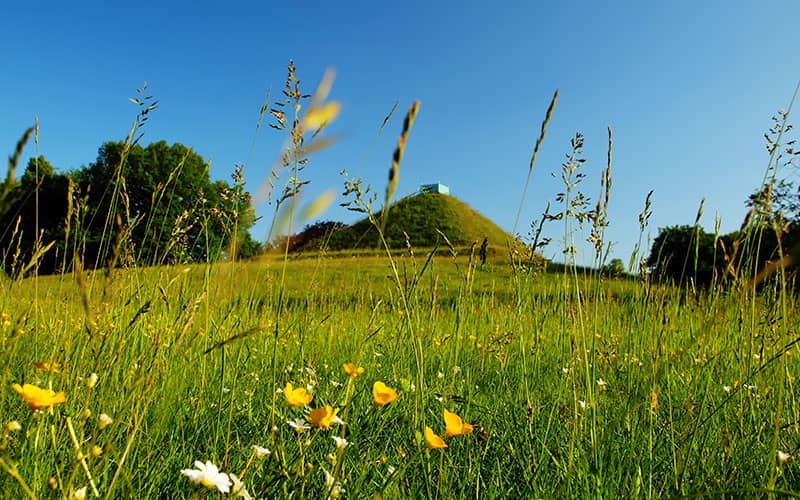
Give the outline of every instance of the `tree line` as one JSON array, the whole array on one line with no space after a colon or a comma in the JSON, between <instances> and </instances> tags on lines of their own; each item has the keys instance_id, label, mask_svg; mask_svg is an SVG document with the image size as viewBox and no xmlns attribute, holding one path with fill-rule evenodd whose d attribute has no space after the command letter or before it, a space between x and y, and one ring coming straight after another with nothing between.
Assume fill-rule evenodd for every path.
<instances>
[{"instance_id":1,"label":"tree line","mask_svg":"<svg viewBox=\"0 0 800 500\"><path fill-rule=\"evenodd\" d=\"M106 142L100 147L95 161L78 169L67 171L59 170L43 156L30 158L21 176L15 177L15 168L28 131L10 159L8 174L0 190L0 253L3 271L8 275L18 276L33 272L44 274L72 270L76 264L88 269L121 265L155 265L183 262L203 262L238 256L244 259L261 251L261 245L250 237L248 230L256 220L239 167L232 177L232 183L210 180L208 162L185 145L160 141L144 146L122 142Z\"/></svg>"},{"instance_id":2,"label":"tree line","mask_svg":"<svg viewBox=\"0 0 800 500\"><path fill-rule=\"evenodd\" d=\"M748 210L739 230L725 234L705 232L699 225L702 207L693 226L683 225L661 228L653 243L646 264L646 270L654 279L679 284L692 284L701 286L746 280L758 284L788 269L789 284L796 287L798 283L793 279L800 259L800 193L793 181L797 174L797 162L800 155L796 139L790 137L793 127L788 121L788 112L781 110L772 119L773 125L764 135L769 162L761 187L749 196L745 203Z\"/></svg>"},{"instance_id":3,"label":"tree line","mask_svg":"<svg viewBox=\"0 0 800 500\"><path fill-rule=\"evenodd\" d=\"M661 228L653 243L646 263L648 272L655 280L677 284L692 284L698 286L705 286L735 281L745 277L751 279L762 274L765 279L769 271L782 264L791 269L798 261L800 246L800 230L793 224L778 231L767 225L719 235L707 232L699 226L678 225Z\"/></svg>"}]
</instances>

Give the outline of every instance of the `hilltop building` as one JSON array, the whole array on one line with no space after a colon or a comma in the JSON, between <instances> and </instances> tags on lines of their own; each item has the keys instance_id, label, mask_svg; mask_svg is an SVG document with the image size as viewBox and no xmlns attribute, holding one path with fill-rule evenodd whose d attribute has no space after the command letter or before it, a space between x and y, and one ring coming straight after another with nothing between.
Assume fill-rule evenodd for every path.
<instances>
[{"instance_id":1,"label":"hilltop building","mask_svg":"<svg viewBox=\"0 0 800 500\"><path fill-rule=\"evenodd\" d=\"M421 194L436 193L446 195L450 195L450 190L448 186L440 183L436 183L434 184L424 184L420 185L419 192Z\"/></svg>"}]
</instances>

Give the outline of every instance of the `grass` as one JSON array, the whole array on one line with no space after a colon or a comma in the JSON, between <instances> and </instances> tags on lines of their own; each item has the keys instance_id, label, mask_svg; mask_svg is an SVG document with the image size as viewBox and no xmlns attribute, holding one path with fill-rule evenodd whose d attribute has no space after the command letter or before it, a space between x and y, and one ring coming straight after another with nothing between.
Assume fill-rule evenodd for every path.
<instances>
[{"instance_id":1,"label":"grass","mask_svg":"<svg viewBox=\"0 0 800 500\"><path fill-rule=\"evenodd\" d=\"M330 437L342 429L295 434L286 422L302 415L277 396L273 413L273 395L288 382L313 386L314 403L342 407L347 413L341 473L345 488L356 496L552 496L585 496L723 494L763 494L772 470L778 471L774 490L795 490L799 479L793 463L776 464L777 449L794 454L798 445L795 338L760 318L753 322L737 296L685 297L675 290L622 281L601 282L601 292L583 305L594 318L590 373L584 373L573 299L565 295L560 275L545 275L522 280L519 298L510 286L509 266L498 260L466 281L467 259L436 258L411 298L412 322L424 348L423 384L416 383L414 354L384 259L370 257L353 259L307 259L288 263L284 328L273 338L269 317L277 302L275 287L280 275L281 261L121 272L109 285L104 302L91 298L97 312L93 336L86 332L77 284L59 277L40 278L37 298L31 281L4 284L10 290L0 307L9 316L3 332L4 367L2 385L24 381L66 391L67 404L33 415L15 393L6 390L0 407L6 420L17 419L23 431L8 434L3 457L38 495L46 495L48 478L55 477L62 492L88 484L67 433L65 418L70 415L97 487L116 496L178 497L190 494L191 486L179 473L198 459L211 460L227 471L240 472L250 458L252 445L266 446L274 453L250 465L244 479L251 493L264 497L325 494L322 469L334 469L325 457L337 449ZM416 392L421 394L421 421L443 435L443 407L481 425L478 432L448 439L447 450L426 450L412 424ZM372 408L371 384L378 379L399 390L399 400L381 409ZM365 368L365 374L353 380L350 397L342 364L351 361ZM15 497L24 491L8 473L0 478L0 490ZM58 373L36 371L32 363L45 360L61 365ZM115 423L101 431L96 425L99 413L111 415ZM767 298L756 301L759 310L770 311L774 306ZM92 391L84 381L93 372L100 378ZM269 353L277 345L275 379ZM93 444L103 448L100 457L90 457ZM528 373L522 371L524 348Z\"/></svg>"},{"instance_id":2,"label":"grass","mask_svg":"<svg viewBox=\"0 0 800 500\"><path fill-rule=\"evenodd\" d=\"M611 279L569 261L556 272L523 266L515 255L491 251L485 264L469 251L453 249L454 255L434 255L422 250L391 252L388 240L394 208L383 234L377 216L370 216L385 253L319 253L301 258L270 255L257 261L117 269L0 281L0 348L2 352L0 407L4 428L0 448L0 491L3 497L183 498L219 495L192 482L181 471L207 459L227 474L236 474L253 497L494 498L717 496L745 497L795 495L800 488L800 475L793 457L800 451L797 297L776 285L755 294L747 286L693 290L662 285L643 279ZM579 189L579 136L565 167L564 246L570 248L588 209ZM28 383L65 392L65 403L34 413L10 385ZM473 425L472 433L445 438L446 449L430 449L424 436L425 427L445 437L444 408ZM345 423L298 432L288 422L304 421L304 411L329 405ZM302 161L302 132L292 130L284 167L297 175ZM309 407L290 407L281 391L290 383L314 395ZM397 400L376 408L372 384L380 381L398 392ZM347 362L364 368L364 373L350 379L342 367ZM282 196L289 201L301 186L295 175ZM603 253L602 227L595 225L598 254ZM610 151L603 186L610 192ZM331 436L348 440L342 449ZM254 445L271 450L264 457Z\"/></svg>"}]
</instances>

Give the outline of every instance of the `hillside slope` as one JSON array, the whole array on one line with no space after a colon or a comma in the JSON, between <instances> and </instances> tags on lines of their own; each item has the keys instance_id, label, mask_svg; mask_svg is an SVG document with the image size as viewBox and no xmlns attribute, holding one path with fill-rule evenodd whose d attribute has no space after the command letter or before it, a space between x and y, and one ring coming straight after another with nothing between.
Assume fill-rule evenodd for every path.
<instances>
[{"instance_id":1,"label":"hillside slope","mask_svg":"<svg viewBox=\"0 0 800 500\"><path fill-rule=\"evenodd\" d=\"M504 245L510 236L493 222L463 202L449 195L432 193L414 195L401 200L390 207L385 237L390 248L404 247L406 243L404 233L408 234L412 247L429 247L435 244L438 236L436 229L442 231L455 246L469 245L476 241L479 245L487 237L491 245ZM334 250L358 248L373 248L377 246L378 238L376 229L365 218L352 225L338 230L332 234L327 246ZM376 215L380 221L381 213Z\"/></svg>"}]
</instances>

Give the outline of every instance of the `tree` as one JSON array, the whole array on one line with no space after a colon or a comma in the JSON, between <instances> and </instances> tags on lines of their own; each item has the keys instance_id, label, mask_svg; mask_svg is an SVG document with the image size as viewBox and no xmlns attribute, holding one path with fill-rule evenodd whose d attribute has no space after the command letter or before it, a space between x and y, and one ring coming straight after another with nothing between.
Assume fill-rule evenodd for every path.
<instances>
[{"instance_id":1,"label":"tree","mask_svg":"<svg viewBox=\"0 0 800 500\"><path fill-rule=\"evenodd\" d=\"M790 134L793 128L788 122L788 112L780 111L772 119L773 125L765 135L769 162L762 186L749 196L745 204L750 208L740 231L717 238L696 226L674 226L661 229L653 244L647 264L655 277L681 284L691 278L698 284L708 284L727 275L737 280L754 280L759 284L778 268L800 264L800 197L789 175L795 175L800 151Z\"/></svg>"},{"instance_id":2,"label":"tree","mask_svg":"<svg viewBox=\"0 0 800 500\"><path fill-rule=\"evenodd\" d=\"M726 266L724 252L715 247L715 236L696 226L683 225L661 228L652 245L650 254L647 261L647 265L654 278L667 281L677 284L687 283L690 278L696 285L708 285L714 280L722 277ZM726 247L731 248L735 237L732 233L721 237Z\"/></svg>"},{"instance_id":3,"label":"tree","mask_svg":"<svg viewBox=\"0 0 800 500\"><path fill-rule=\"evenodd\" d=\"M622 260L618 258L613 258L608 264L604 266L603 271L606 275L616 278L625 275L625 266Z\"/></svg>"},{"instance_id":4,"label":"tree","mask_svg":"<svg viewBox=\"0 0 800 500\"><path fill-rule=\"evenodd\" d=\"M18 274L29 263L41 273L53 273L63 263L65 250L63 243L65 235L69 187L70 181L68 175L58 173L43 155L30 159L20 180L14 182L10 194L10 202L0 216L0 248L2 248L4 269L7 274ZM50 250L39 252L52 243ZM31 260L38 253L35 263Z\"/></svg>"},{"instance_id":5,"label":"tree","mask_svg":"<svg viewBox=\"0 0 800 500\"><path fill-rule=\"evenodd\" d=\"M254 220L248 194L239 186L232 188L223 181L211 182L208 172L208 165L202 157L182 144L168 145L164 140L144 147L137 144L129 148L121 142L107 142L99 150L97 160L78 175L80 187L88 194L89 213L86 239L87 261L99 265L108 260L113 253L111 233L127 231L132 256L137 263L145 265L169 262L216 260L221 256L232 239L248 229ZM121 218L123 228L113 227L116 216Z\"/></svg>"}]
</instances>

